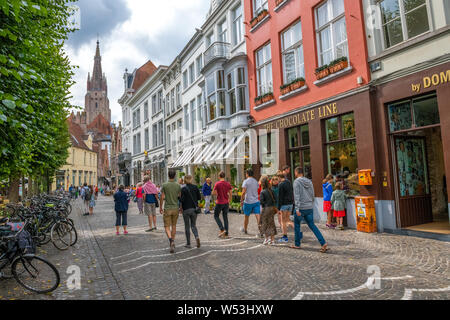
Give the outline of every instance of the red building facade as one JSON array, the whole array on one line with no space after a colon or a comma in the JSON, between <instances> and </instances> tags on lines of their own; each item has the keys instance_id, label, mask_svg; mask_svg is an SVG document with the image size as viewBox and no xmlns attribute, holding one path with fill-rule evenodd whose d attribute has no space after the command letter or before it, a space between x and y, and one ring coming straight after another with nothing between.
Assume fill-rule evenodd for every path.
<instances>
[{"instance_id":1,"label":"red building facade","mask_svg":"<svg viewBox=\"0 0 450 320\"><path fill-rule=\"evenodd\" d=\"M360 186L357 182L357 170L362 169L376 170L375 131L373 126L370 87L370 72L367 60L367 50L362 1L346 0L247 0L245 4L246 36L251 114L256 122L253 126L259 133L258 143L260 155L257 170L260 174L272 174L283 165L304 167L305 175L313 180L317 197L322 197L321 181L328 173L345 177L349 195L377 195L378 189L374 186ZM321 205L321 198L316 198L318 209Z\"/></svg>"}]
</instances>

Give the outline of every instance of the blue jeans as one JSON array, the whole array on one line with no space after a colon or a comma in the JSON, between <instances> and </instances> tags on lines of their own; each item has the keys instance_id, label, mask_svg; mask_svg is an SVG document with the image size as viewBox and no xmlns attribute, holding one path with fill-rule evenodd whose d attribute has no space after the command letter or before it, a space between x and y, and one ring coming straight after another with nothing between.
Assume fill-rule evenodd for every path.
<instances>
[{"instance_id":1,"label":"blue jeans","mask_svg":"<svg viewBox=\"0 0 450 320\"><path fill-rule=\"evenodd\" d=\"M294 216L295 244L295 246L300 246L301 241L303 237L300 226L301 224L302 219L306 219L305 220L308 226L313 232L316 237L322 246L326 243L326 242L322 235L320 231L317 227L314 222L313 209L308 209L310 210L300 210L301 216L299 217L295 212Z\"/></svg>"}]
</instances>

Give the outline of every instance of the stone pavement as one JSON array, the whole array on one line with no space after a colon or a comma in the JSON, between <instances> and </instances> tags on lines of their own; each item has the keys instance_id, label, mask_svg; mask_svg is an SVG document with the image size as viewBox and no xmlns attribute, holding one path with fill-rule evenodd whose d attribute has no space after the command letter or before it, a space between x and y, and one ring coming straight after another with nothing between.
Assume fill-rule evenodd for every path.
<instances>
[{"instance_id":1,"label":"stone pavement","mask_svg":"<svg viewBox=\"0 0 450 320\"><path fill-rule=\"evenodd\" d=\"M431 299L450 299L449 243L426 239L388 234L365 234L351 230L339 231L320 228L331 249L329 253L323 254L319 252L320 245L306 225L302 225L304 237L301 250L293 250L284 245L263 246L262 241L254 236L241 234L239 230L243 222L243 215L229 214L231 239L222 240L217 237L218 231L213 215L199 215L197 224L202 242L202 248L187 249L183 247L185 243L184 226L181 215L177 226L176 253L171 255L168 250L168 241L163 231L162 217L158 214L158 230L147 234L147 217L138 214L136 204L131 203L128 216L129 234L116 236L114 228L115 218L112 198L100 196L93 216L85 217L81 216L79 200L74 206L72 217L76 223L79 234L79 242L72 248L62 253L49 244L40 253L54 263L60 271L63 282L71 275L65 272L70 265L79 266L81 271L81 290L69 290L64 282L56 291L48 295L39 295L27 293L12 280L0 280L0 299L184 299L189 300L218 299L222 300L237 299ZM256 220L251 217L249 233L256 234ZM375 281L368 281L369 276L375 276ZM292 231L289 236L292 243L293 237Z\"/></svg>"}]
</instances>

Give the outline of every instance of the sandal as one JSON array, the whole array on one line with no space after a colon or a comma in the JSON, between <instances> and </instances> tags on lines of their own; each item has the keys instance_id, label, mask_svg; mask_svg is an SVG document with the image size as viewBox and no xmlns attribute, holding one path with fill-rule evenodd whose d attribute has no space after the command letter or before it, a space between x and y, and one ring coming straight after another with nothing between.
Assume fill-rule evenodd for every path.
<instances>
[{"instance_id":1,"label":"sandal","mask_svg":"<svg viewBox=\"0 0 450 320\"><path fill-rule=\"evenodd\" d=\"M327 244L325 244L325 246L324 244L320 250L321 253L325 253L330 250L331 249L329 249Z\"/></svg>"},{"instance_id":2,"label":"sandal","mask_svg":"<svg viewBox=\"0 0 450 320\"><path fill-rule=\"evenodd\" d=\"M290 248L295 249L301 249L301 247L299 246L291 245Z\"/></svg>"}]
</instances>

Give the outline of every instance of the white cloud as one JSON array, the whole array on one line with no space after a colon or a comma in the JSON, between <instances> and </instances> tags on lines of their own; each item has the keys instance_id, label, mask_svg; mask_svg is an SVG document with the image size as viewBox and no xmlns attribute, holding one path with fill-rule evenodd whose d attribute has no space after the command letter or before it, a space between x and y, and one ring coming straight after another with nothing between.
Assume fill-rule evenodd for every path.
<instances>
[{"instance_id":1,"label":"white cloud","mask_svg":"<svg viewBox=\"0 0 450 320\"><path fill-rule=\"evenodd\" d=\"M102 58L102 67L108 81L108 94L113 121L118 122L121 118L121 108L117 101L123 93L123 73L126 67L131 71L143 65L146 61L151 60L157 66L161 64L169 65L195 32L195 27L200 27L205 19L209 6L210 0L126 0L130 15L128 19L118 24L107 34L100 35L100 47ZM88 72L92 72L94 60L96 41L95 37L75 47L73 43L65 46L72 64L79 66L73 79L77 82L72 88L72 104L84 107L84 97L86 93L86 84ZM81 13L83 16L83 9L81 5ZM90 34L96 34L91 29Z\"/></svg>"}]
</instances>

